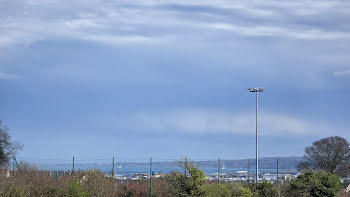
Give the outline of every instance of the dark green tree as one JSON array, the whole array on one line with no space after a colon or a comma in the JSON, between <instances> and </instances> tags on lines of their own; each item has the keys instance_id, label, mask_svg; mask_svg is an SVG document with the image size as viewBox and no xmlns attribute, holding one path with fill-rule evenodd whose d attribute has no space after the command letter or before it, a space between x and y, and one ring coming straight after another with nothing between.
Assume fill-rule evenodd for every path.
<instances>
[{"instance_id":1,"label":"dark green tree","mask_svg":"<svg viewBox=\"0 0 350 197\"><path fill-rule=\"evenodd\" d=\"M181 161L180 160L179 165L183 172L178 171L174 171L165 176L165 179L168 184L169 185L167 189L169 193L169 196L204 196L205 194L205 189L204 184L206 180L204 172L200 171L196 165L192 162L186 161Z\"/></svg>"},{"instance_id":2,"label":"dark green tree","mask_svg":"<svg viewBox=\"0 0 350 197\"><path fill-rule=\"evenodd\" d=\"M258 195L256 196L263 197L276 197L278 196L278 192L277 191L273 186L271 183L265 182L261 182L257 184L255 192ZM251 185L251 186L255 187L252 185Z\"/></svg>"},{"instance_id":3,"label":"dark green tree","mask_svg":"<svg viewBox=\"0 0 350 197\"><path fill-rule=\"evenodd\" d=\"M304 157L306 162L302 162L296 167L301 171L309 170L310 169L319 170L335 174L341 177L346 177L350 175L350 148L349 144L346 139L336 136L332 137L329 137L313 142L312 145L305 148L305 153Z\"/></svg>"},{"instance_id":4,"label":"dark green tree","mask_svg":"<svg viewBox=\"0 0 350 197\"><path fill-rule=\"evenodd\" d=\"M231 195L231 193L227 185L223 184L209 184L205 186L205 196L208 197L230 197Z\"/></svg>"},{"instance_id":5,"label":"dark green tree","mask_svg":"<svg viewBox=\"0 0 350 197\"><path fill-rule=\"evenodd\" d=\"M12 157L16 154L19 149L21 149L21 145L11 140L11 136L9 134L9 129L7 126L3 125L1 119L0 122L0 167L3 167L7 166L11 158Z\"/></svg>"},{"instance_id":6,"label":"dark green tree","mask_svg":"<svg viewBox=\"0 0 350 197\"><path fill-rule=\"evenodd\" d=\"M322 197L326 196L329 197L335 197L337 192L342 188L342 183L336 175L326 172L320 172L308 171L301 175L295 180L290 182L286 189L287 191L285 192L286 196L295 197L305 197L303 196Z\"/></svg>"},{"instance_id":7,"label":"dark green tree","mask_svg":"<svg viewBox=\"0 0 350 197\"><path fill-rule=\"evenodd\" d=\"M233 183L227 183L228 186L231 192L231 196L234 197L253 197L253 194L251 189L249 189L250 185L245 184L236 182L231 182Z\"/></svg>"}]
</instances>

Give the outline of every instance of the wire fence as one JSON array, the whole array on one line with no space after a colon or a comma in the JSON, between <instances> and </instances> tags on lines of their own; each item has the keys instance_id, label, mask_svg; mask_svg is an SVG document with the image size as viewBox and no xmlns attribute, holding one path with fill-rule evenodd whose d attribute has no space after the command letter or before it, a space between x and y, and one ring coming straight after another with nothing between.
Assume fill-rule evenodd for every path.
<instances>
[{"instance_id":1,"label":"wire fence","mask_svg":"<svg viewBox=\"0 0 350 197\"><path fill-rule=\"evenodd\" d=\"M74 174L75 172L91 170L98 170L107 176L112 177L118 180L134 180L145 179L149 177L158 178L175 171L183 172L185 170L179 166L179 162L190 162L204 172L208 180L237 181L246 182L255 181L256 171L256 164L255 159L234 160L222 159L187 159L186 157L177 159L161 158L113 158L79 159L79 157L73 157L70 159L44 158L29 158L20 157L13 158L11 171L16 171L20 165L26 163L33 167L39 171L45 171L54 176L62 176L66 174ZM267 159L259 159L258 179L272 182L278 179L292 179L296 177L297 173L295 167L299 160L292 161L287 158L271 158Z\"/></svg>"}]
</instances>

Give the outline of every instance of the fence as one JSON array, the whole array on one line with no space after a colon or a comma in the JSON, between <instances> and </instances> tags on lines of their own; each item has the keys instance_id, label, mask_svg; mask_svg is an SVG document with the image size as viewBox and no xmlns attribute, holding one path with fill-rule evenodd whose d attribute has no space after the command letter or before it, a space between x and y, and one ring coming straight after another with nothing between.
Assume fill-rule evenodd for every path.
<instances>
[{"instance_id":1,"label":"fence","mask_svg":"<svg viewBox=\"0 0 350 197\"><path fill-rule=\"evenodd\" d=\"M222 159L187 159L186 157L178 159L150 158L130 158L124 159L115 157L98 159L80 159L74 156L70 159L62 159L24 158L20 157L12 160L12 170L15 171L21 163L27 163L34 167L40 171L47 171L50 175L59 177L65 174L73 174L78 171L94 170L98 170L108 176L121 181L128 181L151 178L158 178L173 171L178 171L183 172L184 169L180 168L179 161L186 162L190 162L197 166L200 170L204 172L208 180L213 181L226 181L255 182L255 159L234 160ZM300 161L290 161L290 158L263 158L259 160L259 180L262 180L274 182L280 179L293 179L296 175L295 165Z\"/></svg>"}]
</instances>

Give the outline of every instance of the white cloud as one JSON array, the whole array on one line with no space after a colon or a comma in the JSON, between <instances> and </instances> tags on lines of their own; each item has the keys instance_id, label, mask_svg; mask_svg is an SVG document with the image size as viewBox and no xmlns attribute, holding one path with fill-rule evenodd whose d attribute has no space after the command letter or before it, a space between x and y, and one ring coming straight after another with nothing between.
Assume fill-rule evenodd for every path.
<instances>
[{"instance_id":1,"label":"white cloud","mask_svg":"<svg viewBox=\"0 0 350 197\"><path fill-rule=\"evenodd\" d=\"M152 130L164 132L169 131L183 132L200 133L231 133L251 135L255 135L255 114L240 113L236 114L213 110L177 110L177 111L157 113L145 113L137 115L138 122L141 126ZM259 128L261 135L277 136L302 135L300 136L315 135L319 136L327 134L330 131L327 125L307 121L300 118L292 117L284 114L266 113L261 113L259 120Z\"/></svg>"},{"instance_id":2,"label":"white cloud","mask_svg":"<svg viewBox=\"0 0 350 197\"><path fill-rule=\"evenodd\" d=\"M350 7L350 3L339 1L307 1L283 2L270 0L262 2L248 1L229 1L225 0L209 1L171 1L161 2L153 0L149 1L142 0L134 1L121 1L117 3L104 3L98 0L76 1L71 2L55 0L49 1L36 0L23 2L17 0L13 3L25 4L12 11L10 3L5 3L4 8L9 7L4 14L0 14L0 32L2 36L0 40L0 46L8 46L14 44L29 43L45 39L53 39L57 37L72 39L80 39L107 44L158 42L164 40L176 43L179 39L198 40L199 37L202 41L220 37L220 31L231 31L240 36L254 37L259 36L278 37L311 40L341 40L350 38L347 27L337 28L328 28L327 20L332 12L340 21L334 25L347 22L340 20L349 18L349 14L343 10ZM203 34L203 27L205 31L216 30L215 34ZM194 12L188 12L191 8ZM183 7L173 7L175 5Z\"/></svg>"},{"instance_id":3,"label":"white cloud","mask_svg":"<svg viewBox=\"0 0 350 197\"><path fill-rule=\"evenodd\" d=\"M350 69L348 70L342 71L338 71L334 72L334 76L339 76L337 77L344 76L350 76Z\"/></svg>"},{"instance_id":4,"label":"white cloud","mask_svg":"<svg viewBox=\"0 0 350 197\"><path fill-rule=\"evenodd\" d=\"M207 24L206 27L214 29L230 31L234 32L234 33L246 36L261 36L288 37L296 39L313 40L325 40L346 39L350 39L350 33L334 32L329 32L316 29L300 30L302 29L292 29L270 26L239 26L226 23L214 23L212 24Z\"/></svg>"}]
</instances>

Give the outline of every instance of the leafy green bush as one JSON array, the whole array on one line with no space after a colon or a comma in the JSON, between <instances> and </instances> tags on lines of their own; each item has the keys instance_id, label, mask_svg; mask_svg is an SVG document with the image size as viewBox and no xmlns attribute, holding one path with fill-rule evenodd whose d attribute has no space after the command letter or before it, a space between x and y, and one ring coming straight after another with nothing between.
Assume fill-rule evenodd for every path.
<instances>
[{"instance_id":1,"label":"leafy green bush","mask_svg":"<svg viewBox=\"0 0 350 197\"><path fill-rule=\"evenodd\" d=\"M204 187L205 192L205 196L210 197L230 197L231 195L231 193L227 185L221 184L209 184Z\"/></svg>"},{"instance_id":2,"label":"leafy green bush","mask_svg":"<svg viewBox=\"0 0 350 197\"><path fill-rule=\"evenodd\" d=\"M24 192L18 187L12 187L6 192L1 194L0 196L3 197L22 197L24 196Z\"/></svg>"},{"instance_id":3,"label":"leafy green bush","mask_svg":"<svg viewBox=\"0 0 350 197\"><path fill-rule=\"evenodd\" d=\"M91 196L87 194L89 193L85 191L84 186L76 181L73 180L68 186L68 189L67 196L72 197L86 197Z\"/></svg>"},{"instance_id":4,"label":"leafy green bush","mask_svg":"<svg viewBox=\"0 0 350 197\"><path fill-rule=\"evenodd\" d=\"M325 172L318 172L308 171L301 175L295 180L290 182L286 189L287 191L285 192L287 196L296 197L305 196L322 197L326 196L331 197L335 197L337 192L342 188L342 184L337 176L333 174Z\"/></svg>"},{"instance_id":5,"label":"leafy green bush","mask_svg":"<svg viewBox=\"0 0 350 197\"><path fill-rule=\"evenodd\" d=\"M227 185L231 192L231 196L234 197L252 197L253 195L252 191L247 187L249 186L248 184L238 183L229 183L225 184Z\"/></svg>"},{"instance_id":6,"label":"leafy green bush","mask_svg":"<svg viewBox=\"0 0 350 197\"><path fill-rule=\"evenodd\" d=\"M256 187L256 192L259 197L276 197L278 196L278 192L277 191L273 186L271 183L265 182L260 182L262 183L258 183Z\"/></svg>"},{"instance_id":7,"label":"leafy green bush","mask_svg":"<svg viewBox=\"0 0 350 197\"><path fill-rule=\"evenodd\" d=\"M180 160L179 165L184 171L184 173L178 171L174 171L169 174L165 176L165 180L169 187L167 188L170 196L204 196L205 194L204 183L206 182L206 178L204 172L200 171L197 167L193 162L181 162Z\"/></svg>"}]
</instances>

